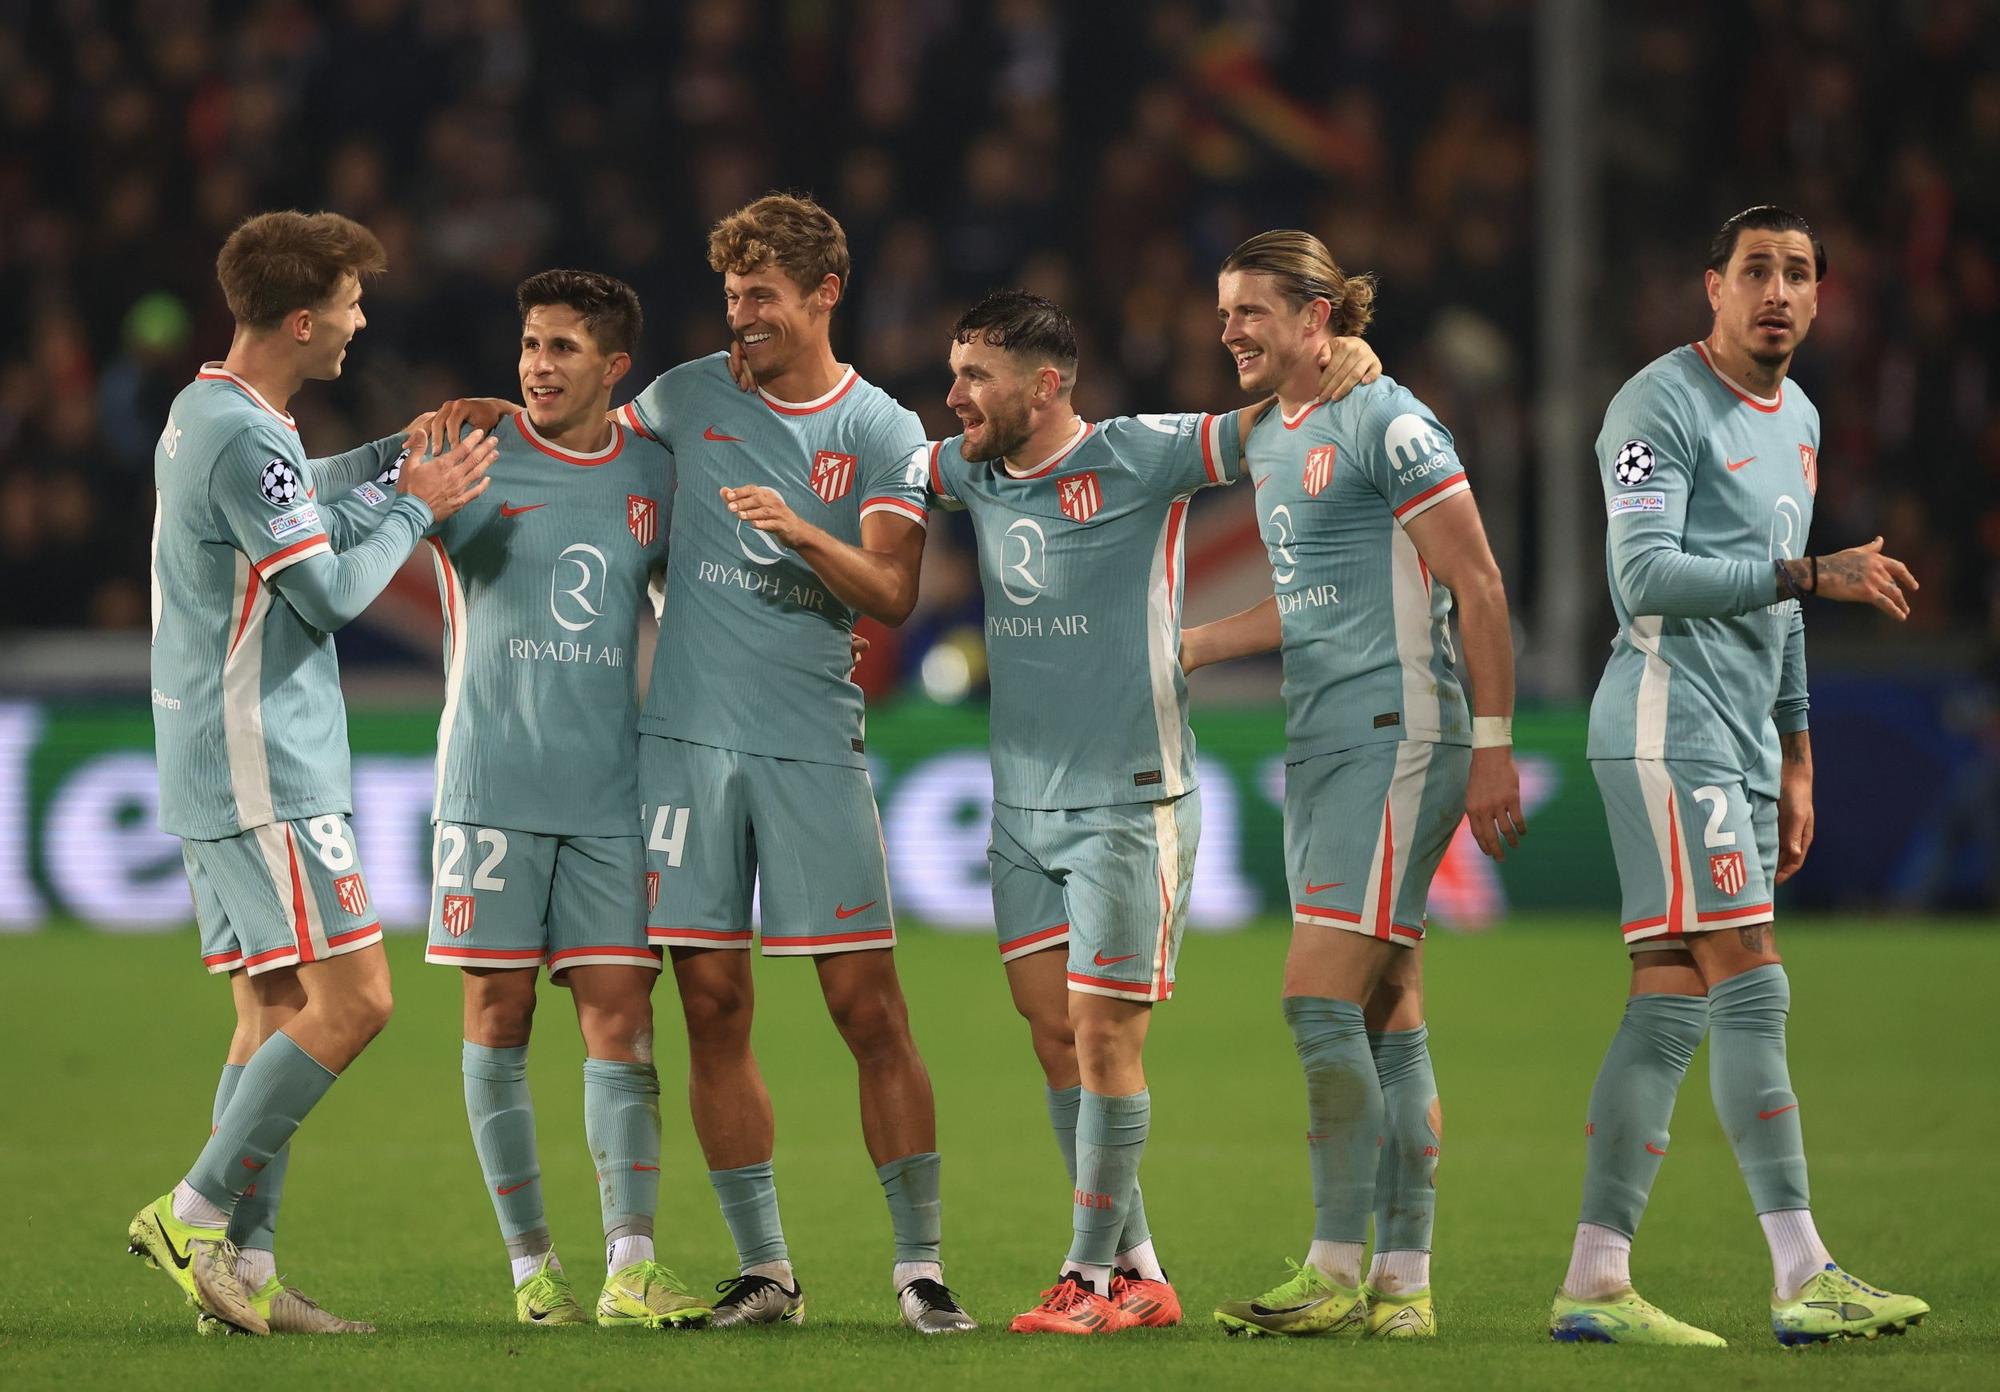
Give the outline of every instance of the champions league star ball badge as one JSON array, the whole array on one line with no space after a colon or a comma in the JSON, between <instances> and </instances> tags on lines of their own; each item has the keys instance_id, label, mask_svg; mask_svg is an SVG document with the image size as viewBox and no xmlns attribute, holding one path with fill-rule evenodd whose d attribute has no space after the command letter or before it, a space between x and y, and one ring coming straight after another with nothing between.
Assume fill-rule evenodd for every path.
<instances>
[{"instance_id":1,"label":"champions league star ball badge","mask_svg":"<svg viewBox=\"0 0 2000 1392\"><path fill-rule=\"evenodd\" d=\"M1614 476L1619 483L1628 487L1635 486L1649 480L1655 471L1655 457L1650 445L1643 441L1634 439L1626 442L1619 448L1614 460Z\"/></svg>"},{"instance_id":2,"label":"champions league star ball badge","mask_svg":"<svg viewBox=\"0 0 2000 1392\"><path fill-rule=\"evenodd\" d=\"M300 501L302 492L301 482L295 469L286 460L275 458L263 465L260 476L260 492L266 501L279 508L291 508Z\"/></svg>"}]
</instances>

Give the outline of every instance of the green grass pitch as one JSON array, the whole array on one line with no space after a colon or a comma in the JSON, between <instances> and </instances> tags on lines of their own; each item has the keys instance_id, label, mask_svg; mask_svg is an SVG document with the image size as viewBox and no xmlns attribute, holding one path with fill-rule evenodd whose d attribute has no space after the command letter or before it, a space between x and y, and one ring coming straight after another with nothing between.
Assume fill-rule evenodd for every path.
<instances>
[{"instance_id":1,"label":"green grass pitch","mask_svg":"<svg viewBox=\"0 0 2000 1392\"><path fill-rule=\"evenodd\" d=\"M1716 1353L1551 1346L1544 1325L1576 1213L1584 1100L1624 991L1623 952L1603 922L1535 918L1430 945L1430 1016L1446 1121L1435 1270L1443 1337L1425 1346L1225 1340L1207 1316L1215 1300L1259 1292L1304 1250L1310 1226L1301 1084L1276 1003L1283 932L1190 938L1179 995L1156 1020L1148 1061L1156 1118L1143 1173L1159 1246L1189 1311L1183 1329L1091 1340L1023 1339L1000 1332L1050 1278L1067 1244L1068 1202L1024 1028L1012 1014L990 940L908 932L898 958L939 1101L948 1278L987 1329L969 1338L925 1343L895 1323L885 1208L858 1134L851 1066L802 962L760 959L758 1043L778 1114L777 1170L788 1236L811 1303L805 1327L680 1335L515 1327L504 1259L462 1117L456 973L423 965L415 937L390 940L399 998L395 1022L309 1121L291 1172L278 1246L284 1271L334 1309L381 1323L373 1339L201 1339L167 1280L122 1253L128 1216L178 1177L201 1142L227 1029L225 989L197 971L192 936L119 937L62 931L0 941L0 1174L9 1221L0 1256L0 1386L620 1387L1271 1386L1357 1380L1395 1387L1859 1387L1989 1385L2000 1346L1994 1253L2000 1040L1991 1000L2000 972L2000 925L1798 921L1781 932L1795 988L1791 1048L1823 1234L1860 1275L1926 1296L1935 1314L1904 1339L1786 1353L1767 1333L1765 1248L1695 1065L1636 1258L1641 1290L1670 1310L1725 1334L1733 1347ZM552 1229L582 1294L601 1277L598 1216L581 1130L580 1047L566 996L546 988L533 1072ZM686 1063L670 984L659 994L665 1127L661 1256L701 1286L734 1270L679 1094Z\"/></svg>"}]
</instances>

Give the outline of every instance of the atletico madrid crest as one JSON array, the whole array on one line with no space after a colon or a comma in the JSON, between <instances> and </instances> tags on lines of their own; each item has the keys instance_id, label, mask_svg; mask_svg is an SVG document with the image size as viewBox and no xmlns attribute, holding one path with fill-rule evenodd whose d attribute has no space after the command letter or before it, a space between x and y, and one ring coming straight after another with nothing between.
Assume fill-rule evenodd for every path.
<instances>
[{"instance_id":1,"label":"atletico madrid crest","mask_svg":"<svg viewBox=\"0 0 2000 1392\"><path fill-rule=\"evenodd\" d=\"M358 872L337 878L333 885L337 899L344 911L351 916L359 916L366 912L369 903L367 891L361 875Z\"/></svg>"},{"instance_id":2,"label":"atletico madrid crest","mask_svg":"<svg viewBox=\"0 0 2000 1392\"><path fill-rule=\"evenodd\" d=\"M855 474L856 456L823 450L817 452L813 459L810 476L810 485L815 493L824 503L832 504L847 496L852 490Z\"/></svg>"},{"instance_id":3,"label":"atletico madrid crest","mask_svg":"<svg viewBox=\"0 0 2000 1392\"><path fill-rule=\"evenodd\" d=\"M1329 482L1333 471L1336 454L1336 445L1328 444L1310 449L1307 454L1303 478L1303 487L1308 496L1317 497Z\"/></svg>"},{"instance_id":4,"label":"atletico madrid crest","mask_svg":"<svg viewBox=\"0 0 2000 1392\"><path fill-rule=\"evenodd\" d=\"M1077 523L1086 523L1100 510L1102 498L1097 476L1093 470L1057 479L1059 503L1064 514Z\"/></svg>"},{"instance_id":5,"label":"atletico madrid crest","mask_svg":"<svg viewBox=\"0 0 2000 1392\"><path fill-rule=\"evenodd\" d=\"M628 529L641 547L651 546L657 535L657 505L654 499L637 495L628 495L627 520Z\"/></svg>"},{"instance_id":6,"label":"atletico madrid crest","mask_svg":"<svg viewBox=\"0 0 2000 1392\"><path fill-rule=\"evenodd\" d=\"M1733 897L1742 891L1747 881L1747 876L1744 855L1740 850L1710 855L1711 878L1716 888L1724 894Z\"/></svg>"},{"instance_id":7,"label":"atletico madrid crest","mask_svg":"<svg viewBox=\"0 0 2000 1392\"><path fill-rule=\"evenodd\" d=\"M472 895L448 895L443 896L441 916L442 924L449 935L455 938L463 937L473 925L475 903Z\"/></svg>"},{"instance_id":8,"label":"atletico madrid crest","mask_svg":"<svg viewBox=\"0 0 2000 1392\"><path fill-rule=\"evenodd\" d=\"M649 911L657 909L659 899L660 883L660 871L648 871L646 875L646 890Z\"/></svg>"},{"instance_id":9,"label":"atletico madrid crest","mask_svg":"<svg viewBox=\"0 0 2000 1392\"><path fill-rule=\"evenodd\" d=\"M1817 456L1814 447L1802 443L1798 446L1800 455L1804 481L1810 495L1816 495L1817 487Z\"/></svg>"}]
</instances>

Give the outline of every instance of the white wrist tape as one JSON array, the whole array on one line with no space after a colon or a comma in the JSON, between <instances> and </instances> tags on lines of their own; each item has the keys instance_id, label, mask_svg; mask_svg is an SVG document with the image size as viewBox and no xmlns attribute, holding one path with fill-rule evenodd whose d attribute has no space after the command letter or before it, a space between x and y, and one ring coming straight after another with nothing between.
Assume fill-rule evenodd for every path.
<instances>
[{"instance_id":1,"label":"white wrist tape","mask_svg":"<svg viewBox=\"0 0 2000 1392\"><path fill-rule=\"evenodd\" d=\"M1512 716L1474 716L1472 722L1472 745L1473 749L1508 747L1512 745Z\"/></svg>"}]
</instances>

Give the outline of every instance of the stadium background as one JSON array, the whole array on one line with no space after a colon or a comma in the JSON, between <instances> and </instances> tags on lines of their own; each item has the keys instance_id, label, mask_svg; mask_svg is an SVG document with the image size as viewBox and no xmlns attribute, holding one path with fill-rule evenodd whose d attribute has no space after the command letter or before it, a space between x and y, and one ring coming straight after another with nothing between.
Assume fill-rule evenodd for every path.
<instances>
[{"instance_id":1,"label":"stadium background","mask_svg":"<svg viewBox=\"0 0 2000 1392\"><path fill-rule=\"evenodd\" d=\"M2000 1061L1977 1025L1914 1083L1901 1064L1927 1020L1982 1013L2000 891L2000 423L2000 18L1980 0L1527 1L583 0L0 0L0 936L0 1057L46 1061L38 1086L0 1085L0 1173L65 1259L17 1246L0 1331L24 1379L171 1380L124 1359L185 1342L152 1277L116 1273L130 1346L75 1335L65 1311L104 1304L104 1235L185 1148L187 1103L211 1082L224 1007L193 973L191 939L102 936L183 929L189 910L176 847L155 830L144 629L152 447L172 395L230 336L212 260L236 221L268 206L329 207L368 221L390 250L345 378L293 401L310 452L381 434L448 395L515 392L513 285L549 264L607 269L638 287L650 320L633 383L724 341L702 234L715 217L772 186L813 191L845 222L856 263L835 346L943 434L946 326L985 288L1020 282L1070 306L1085 336L1078 404L1086 415L1224 407L1240 399L1215 335L1212 268L1244 234L1304 225L1381 283L1375 346L1457 435L1510 586L1521 672L1520 756L1535 836L1498 871L1459 846L1439 881L1435 917L1484 940L1436 936L1432 1001L1460 1145L1450 1216L1506 1305L1448 1289L1474 1360L1417 1377L1605 1386L1598 1365L1506 1364L1559 1271L1579 1161L1570 1137L1609 1020L1537 1013L1531 1044L1507 1002L1593 989L1614 1009L1623 959L1604 938L1616 902L1600 808L1582 757L1582 712L1612 631L1591 440L1611 392L1645 361L1705 330L1699 263L1712 226L1749 202L1786 202L1815 221L1834 268L1796 373L1825 418L1816 551L1884 536L1925 585L1906 627L1831 605L1810 610L1820 839L1780 912L1826 932L1794 960L1799 1090L1821 1098L1815 1181L1892 1280L1915 1267L1912 1231L2000 1222L1982 1187L2000 1122L1975 1105ZM875 642L864 671L898 907L911 931L903 949L919 1036L938 1081L955 1195L1052 1168L1025 1053L986 945L980 611L968 531L934 526L918 614ZM1192 1302L1268 1276L1270 1236L1297 1227L1296 1077L1247 1078L1230 1059L1288 1056L1271 1004L1281 943L1275 664L1246 664L1194 682L1208 803L1195 926L1242 935L1230 954L1190 944L1190 990L1154 1050L1163 1122L1147 1185L1190 1254L1257 1249L1201 1275ZM466 1186L467 1144L438 1085L457 1025L449 974L424 972L410 934L391 940L402 1006L367 1087L337 1093L287 1225L332 1296L414 1300L429 1318L432 1357L474 1357L496 1319L491 1223ZM433 581L413 570L338 640L352 715L364 863L391 926L414 927L428 866L428 764L441 688ZM852 1131L851 1074L800 975L762 970L761 1048L805 1047L777 1089L789 1218L837 1321L880 1321L874 1203ZM1660 1204L1692 1250L1650 1257L1655 1296L1740 1338L1709 1282L1755 1293L1761 1256L1743 1213L1701 1227L1693 1194L1738 1183L1693 1080ZM1193 507L1188 553L1191 622L1239 607L1269 584L1247 499L1224 491ZM983 1318L1029 1292L1049 1235L1012 1214L952 1220ZM391 1174L434 1162L434 1180L369 1200L401 1288L342 1243L353 1215L328 1171ZM718 1271L727 1250L670 1104L667 1191ZM126 1120L72 1179L45 1138L109 1085ZM1992 1323L1927 1328L1925 1386L1965 1376L1995 1344ZM552 1014L535 1084L549 1116L574 1116L573 1041ZM587 1167L545 1139L558 1232L589 1232ZM1975 1305L1993 1266L1963 1254L1923 1290ZM929 1385L917 1361L879 1344L879 1385ZM340 1355L297 1352L293 1373L342 1380ZM1871 1178L1888 1170L1925 1187L1885 1208ZM1214 1128L1191 1109L1226 1093L1246 1114ZM437 1362L430 1376L501 1375L507 1365ZM1881 1362L1813 1376L1881 1386ZM1844 1021L1900 1042L1854 1052ZM437 1285L438 1253L471 1269Z\"/></svg>"}]
</instances>

